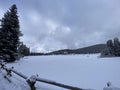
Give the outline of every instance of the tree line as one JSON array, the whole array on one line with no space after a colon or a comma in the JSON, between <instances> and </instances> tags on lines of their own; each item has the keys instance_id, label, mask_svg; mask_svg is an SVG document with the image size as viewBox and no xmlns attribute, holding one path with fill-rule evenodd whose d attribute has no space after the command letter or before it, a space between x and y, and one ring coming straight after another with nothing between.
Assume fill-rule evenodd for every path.
<instances>
[{"instance_id":1,"label":"tree line","mask_svg":"<svg viewBox=\"0 0 120 90\"><path fill-rule=\"evenodd\" d=\"M4 15L0 21L1 22L0 25L0 60L3 60L7 62L12 62L19 59L24 56L27 55L29 55L30 50L29 49L26 45L23 44L23 42L20 42L20 37L23 36L23 35L20 30L19 19L18 20L19 15L18 17L17 7L14 3L6 13L4 13Z\"/></svg>"}]
</instances>

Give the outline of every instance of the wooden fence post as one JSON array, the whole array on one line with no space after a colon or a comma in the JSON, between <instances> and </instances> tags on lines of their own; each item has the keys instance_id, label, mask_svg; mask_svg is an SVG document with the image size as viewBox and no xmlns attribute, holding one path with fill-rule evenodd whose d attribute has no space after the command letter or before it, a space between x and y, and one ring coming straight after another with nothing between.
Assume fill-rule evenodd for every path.
<instances>
[{"instance_id":1,"label":"wooden fence post","mask_svg":"<svg viewBox=\"0 0 120 90\"><path fill-rule=\"evenodd\" d=\"M37 76L33 75L31 77L26 80L31 89L32 90L36 90L35 85L36 81L36 77Z\"/></svg>"},{"instance_id":2,"label":"wooden fence post","mask_svg":"<svg viewBox=\"0 0 120 90\"><path fill-rule=\"evenodd\" d=\"M10 69L6 69L7 75L11 77L12 76L11 72L12 73Z\"/></svg>"},{"instance_id":3,"label":"wooden fence post","mask_svg":"<svg viewBox=\"0 0 120 90\"><path fill-rule=\"evenodd\" d=\"M1 68L4 69L6 63L0 62Z\"/></svg>"}]
</instances>

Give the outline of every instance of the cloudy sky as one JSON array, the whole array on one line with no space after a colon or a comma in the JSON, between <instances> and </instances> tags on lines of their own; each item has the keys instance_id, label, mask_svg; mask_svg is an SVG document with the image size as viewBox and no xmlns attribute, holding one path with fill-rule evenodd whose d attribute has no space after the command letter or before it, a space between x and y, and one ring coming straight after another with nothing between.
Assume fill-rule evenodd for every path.
<instances>
[{"instance_id":1,"label":"cloudy sky","mask_svg":"<svg viewBox=\"0 0 120 90\"><path fill-rule=\"evenodd\" d=\"M91 45L102 43L104 43L109 39L116 37L120 38L120 0L0 0L0 18L2 18L3 14L9 9L12 4L16 4L18 8L18 12L20 23L20 29L24 35L21 39L25 44L31 48L31 51L46 52L65 48L69 48L73 49L74 48L78 48Z\"/></svg>"}]
</instances>

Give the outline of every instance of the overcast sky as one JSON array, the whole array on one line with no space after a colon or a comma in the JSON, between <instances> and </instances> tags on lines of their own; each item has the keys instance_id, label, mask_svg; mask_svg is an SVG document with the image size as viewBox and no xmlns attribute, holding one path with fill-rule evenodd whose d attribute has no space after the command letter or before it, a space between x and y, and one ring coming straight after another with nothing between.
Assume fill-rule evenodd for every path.
<instances>
[{"instance_id":1,"label":"overcast sky","mask_svg":"<svg viewBox=\"0 0 120 90\"><path fill-rule=\"evenodd\" d=\"M21 39L25 44L31 48L31 51L35 51L42 52L51 51L60 49L69 48L73 49L74 48L78 48L91 45L102 43L104 43L108 40L113 38L116 37L120 38L120 0L0 0L0 18L2 18L3 14L9 9L12 4L16 4L18 8L18 12L20 23L20 29L24 35Z\"/></svg>"}]
</instances>

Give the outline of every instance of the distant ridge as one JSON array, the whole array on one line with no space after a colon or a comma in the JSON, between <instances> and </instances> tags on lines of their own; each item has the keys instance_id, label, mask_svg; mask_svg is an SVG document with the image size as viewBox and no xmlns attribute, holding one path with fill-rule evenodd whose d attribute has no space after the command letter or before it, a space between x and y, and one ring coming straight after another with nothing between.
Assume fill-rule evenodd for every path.
<instances>
[{"instance_id":1,"label":"distant ridge","mask_svg":"<svg viewBox=\"0 0 120 90\"><path fill-rule=\"evenodd\" d=\"M46 54L49 55L58 55L63 54L61 55L72 54L87 54L100 53L107 47L105 44L98 44L94 45L82 48L76 49L65 49L54 51Z\"/></svg>"}]
</instances>

